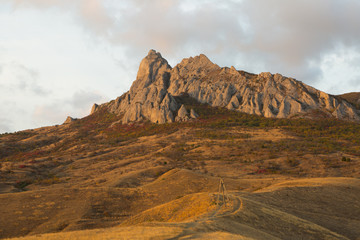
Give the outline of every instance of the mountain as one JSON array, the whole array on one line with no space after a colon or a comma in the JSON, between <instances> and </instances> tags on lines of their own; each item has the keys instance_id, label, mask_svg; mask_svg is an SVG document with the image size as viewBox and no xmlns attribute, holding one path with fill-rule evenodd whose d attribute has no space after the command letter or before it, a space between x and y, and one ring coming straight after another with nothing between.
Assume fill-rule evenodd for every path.
<instances>
[{"instance_id":1,"label":"mountain","mask_svg":"<svg viewBox=\"0 0 360 240\"><path fill-rule=\"evenodd\" d=\"M120 122L125 123L144 120L149 120L154 123L161 123L179 121L185 121L196 117L198 115L191 109L186 109L181 103L177 101L176 97L186 94L198 102L208 104L213 107L223 107L231 110L273 118L307 118L330 117L345 120L360 121L359 112L348 98L333 96L318 90L292 78L285 77L280 74L273 74L266 72L257 75L237 70L233 67L229 68L222 68L210 61L204 54L191 58L184 59L173 68L168 63L156 50L150 50L147 56L141 61L137 76L129 91L115 100L100 106L94 105L93 110L103 108L122 117Z\"/></svg>"},{"instance_id":2,"label":"mountain","mask_svg":"<svg viewBox=\"0 0 360 240\"><path fill-rule=\"evenodd\" d=\"M266 73L255 75L229 68L220 68L203 55L184 60L173 68L156 51L151 51L141 63L137 78L130 90L118 99L101 105L94 104L91 115L78 119L68 117L64 124L0 135L0 239L14 238L19 240L60 239L295 239L360 239L360 123L348 116L358 111L354 108L358 94L330 96L292 79ZM269 111L277 117L264 117L269 105L274 106ZM326 104L336 106L337 110L327 111Z\"/></svg>"}]
</instances>

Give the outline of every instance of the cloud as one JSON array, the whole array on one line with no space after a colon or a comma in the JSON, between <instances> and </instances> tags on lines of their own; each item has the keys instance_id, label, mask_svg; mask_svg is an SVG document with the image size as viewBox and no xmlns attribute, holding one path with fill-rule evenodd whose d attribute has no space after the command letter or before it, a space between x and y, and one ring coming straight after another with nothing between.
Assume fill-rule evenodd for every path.
<instances>
[{"instance_id":1,"label":"cloud","mask_svg":"<svg viewBox=\"0 0 360 240\"><path fill-rule=\"evenodd\" d=\"M176 59L203 52L220 65L234 65L238 68L256 72L264 71L279 72L286 75L295 77L312 85L320 82L333 81L341 85L344 80L324 78L329 76L323 72L321 65L330 54L340 54L344 51L360 52L360 8L360 2L353 0L338 1L334 0L326 0L312 1L308 0L294 1L272 0L246 0L237 2L231 1L204 1L200 4L192 5L192 9L186 11L181 8L181 1L172 1L172 4L166 4L161 0L154 1L136 1L136 11L127 15L123 14L118 21L118 26L122 23L126 23L126 27L120 30L114 29L115 43L128 46L133 54L139 54L151 47L165 52L164 56L169 56ZM345 59L348 65L352 65L353 70L358 63ZM335 66L336 71L343 71L340 67Z\"/></svg>"},{"instance_id":2,"label":"cloud","mask_svg":"<svg viewBox=\"0 0 360 240\"><path fill-rule=\"evenodd\" d=\"M11 132L13 129L13 125L9 119L1 117L0 120L0 133Z\"/></svg>"},{"instance_id":3,"label":"cloud","mask_svg":"<svg viewBox=\"0 0 360 240\"><path fill-rule=\"evenodd\" d=\"M64 108L64 106L59 102L52 102L54 103L50 103L36 106L33 112L31 117L37 124L37 125L42 126L51 125L48 123L55 123L60 124L64 121L65 121L66 116L68 115Z\"/></svg>"},{"instance_id":4,"label":"cloud","mask_svg":"<svg viewBox=\"0 0 360 240\"><path fill-rule=\"evenodd\" d=\"M61 124L65 119L69 115L76 117L83 117L90 113L90 110L93 103L101 103L110 100L97 91L91 90L82 90L76 89L72 90L68 89L68 97L59 95L58 91L51 91L41 86L40 76L37 71L22 64L14 62L0 64L2 70L0 73L0 94L2 102L0 109L1 116L0 117L0 133L30 128L57 124Z\"/></svg>"},{"instance_id":5,"label":"cloud","mask_svg":"<svg viewBox=\"0 0 360 240\"><path fill-rule=\"evenodd\" d=\"M121 2L106 0L13 0L14 5L18 7L57 8L71 10L84 28L99 38L104 39L111 44L124 47L129 61L139 61L149 49L153 48L159 51L173 63L179 62L181 58L202 53L206 54L220 65L235 65L239 68L246 67L251 71L266 71L279 72L311 82L321 79L323 73L320 67L324 57L335 50L340 43L345 48L360 50L360 3L355 0L320 0L316 1L304 0L291 1L275 0L247 0L239 1L231 0L225 1L215 0L185 1L175 0L171 1L165 0L125 0Z\"/></svg>"},{"instance_id":6,"label":"cloud","mask_svg":"<svg viewBox=\"0 0 360 240\"><path fill-rule=\"evenodd\" d=\"M11 132L17 130L29 128L31 125L31 121L27 116L27 111L26 107L24 108L18 104L14 100L6 98L7 97L3 95L5 94L0 93L2 97L1 98L2 101L0 107L0 113L2 113L0 116L0 133L7 132ZM23 120L26 119L26 121Z\"/></svg>"},{"instance_id":7,"label":"cloud","mask_svg":"<svg viewBox=\"0 0 360 240\"><path fill-rule=\"evenodd\" d=\"M179 58L185 57L203 52L212 55L217 56L228 49L234 49L241 39L247 39L246 33L239 22L239 14L231 8L235 5L231 1L226 4L229 7L217 8L222 5L220 1L201 1L202 5L185 5L180 1L173 1L156 0L152 1L133 1L131 8L136 10L127 12L130 9L120 9L120 13L114 26L112 37L110 41L115 44L125 45L128 49L127 54L138 56L142 55L152 48L162 52L164 56L179 60Z\"/></svg>"},{"instance_id":8,"label":"cloud","mask_svg":"<svg viewBox=\"0 0 360 240\"><path fill-rule=\"evenodd\" d=\"M2 89L0 90L3 94L3 96L9 94L9 92L16 93L21 93L21 95L27 94L39 96L41 97L50 94L50 90L48 90L39 85L39 73L35 70L15 62L11 62L0 65L0 82Z\"/></svg>"},{"instance_id":9,"label":"cloud","mask_svg":"<svg viewBox=\"0 0 360 240\"><path fill-rule=\"evenodd\" d=\"M64 122L67 116L78 117L83 117L89 114L92 106L95 103L101 103L105 102L109 100L101 94L95 91L90 91L80 90L73 93L69 99L54 99L50 102L43 104L37 105L34 109L32 114L32 118L36 121L39 126L48 125L55 123L60 124Z\"/></svg>"},{"instance_id":10,"label":"cloud","mask_svg":"<svg viewBox=\"0 0 360 240\"><path fill-rule=\"evenodd\" d=\"M205 53L215 62L223 66L235 65L237 68L255 72L265 71L278 72L289 76L293 76L310 84L317 84L321 81L327 81L321 65L329 55L338 53L338 47L360 53L360 2L355 0L319 0L315 1L305 0L284 1L280 0L201 0L197 1L181 0L126 0L120 1L102 0L9 0L16 8L31 7L42 9L59 9L72 13L83 28L97 38L108 42L113 46L121 46L126 57L125 62L131 66L136 65L147 52L151 48L158 50L173 64L177 63L184 57Z\"/></svg>"},{"instance_id":11,"label":"cloud","mask_svg":"<svg viewBox=\"0 0 360 240\"><path fill-rule=\"evenodd\" d=\"M105 36L109 34L108 29L111 28L113 23L114 19L109 16L104 6L103 5L101 0L82 0L84 1L80 1L78 10L79 12L79 16L81 19L83 23L86 28L89 28L97 34L105 35Z\"/></svg>"},{"instance_id":12,"label":"cloud","mask_svg":"<svg viewBox=\"0 0 360 240\"><path fill-rule=\"evenodd\" d=\"M86 29L91 31L100 36L101 35L105 36L108 34L108 30L111 26L114 19L109 16L104 4L105 3L110 1L96 0L8 0L8 2L13 3L14 10L21 8L37 8L42 10L45 9L53 9L63 10L66 12L72 12L82 25Z\"/></svg>"},{"instance_id":13,"label":"cloud","mask_svg":"<svg viewBox=\"0 0 360 240\"><path fill-rule=\"evenodd\" d=\"M243 6L247 13L251 27L251 34L252 40L246 48L250 51L255 50L271 54L273 64L267 65L283 65L282 69L289 67L292 72L297 68L302 72L310 72L315 68L311 66L310 62L315 62L319 63L325 55L336 50L340 43L345 48L352 48L356 47L359 51L360 43L359 36L360 17L357 13L360 9L360 4L356 1L338 1L332 0L306 1L289 1L271 0L267 1L253 0L251 1L246 1ZM314 72L319 74L319 70Z\"/></svg>"},{"instance_id":14,"label":"cloud","mask_svg":"<svg viewBox=\"0 0 360 240\"><path fill-rule=\"evenodd\" d=\"M45 102L51 92L39 84L39 74L35 70L15 62L8 62L6 63L0 63L1 68L0 75L0 94L1 98L0 113L0 132L8 132L32 127L34 123L29 115L32 108L31 103L37 100Z\"/></svg>"},{"instance_id":15,"label":"cloud","mask_svg":"<svg viewBox=\"0 0 360 240\"><path fill-rule=\"evenodd\" d=\"M105 102L109 100L101 94L97 92L93 91L87 91L82 90L75 92L72 97L67 103L69 105L77 112L75 113L82 115L89 114L91 108L94 103L101 103Z\"/></svg>"},{"instance_id":16,"label":"cloud","mask_svg":"<svg viewBox=\"0 0 360 240\"><path fill-rule=\"evenodd\" d=\"M338 94L355 91L359 91L360 87L360 53L356 51L342 48L343 47L339 47L336 51L325 56L323 60L320 65L324 76L325 81L321 81L319 84L321 89L334 94ZM326 81L326 79L335 79L338 81ZM342 71L338 71L339 68Z\"/></svg>"},{"instance_id":17,"label":"cloud","mask_svg":"<svg viewBox=\"0 0 360 240\"><path fill-rule=\"evenodd\" d=\"M360 2L356 0L295 0L291 1L273 0L121 0L1 0L5 5L0 6L0 18L3 13L11 15L12 25L4 18L5 27L12 31L0 43L0 95L2 100L0 126L0 131L4 131L47 125L64 122L66 116L81 117L87 115L93 103L101 103L109 100L106 95L115 98L127 89L136 76L136 71L141 59L151 49L157 49L174 66L183 58L203 53L220 66L234 66L239 69L256 73L264 71L277 72L296 78L316 87L334 94L350 91L360 91ZM53 33L50 29L57 29Z\"/></svg>"}]
</instances>

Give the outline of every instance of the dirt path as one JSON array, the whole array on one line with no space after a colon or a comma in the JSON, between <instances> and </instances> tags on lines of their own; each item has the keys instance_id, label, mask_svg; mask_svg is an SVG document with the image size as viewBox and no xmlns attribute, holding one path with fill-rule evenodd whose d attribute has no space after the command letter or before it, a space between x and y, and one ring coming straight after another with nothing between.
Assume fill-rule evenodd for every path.
<instances>
[{"instance_id":1,"label":"dirt path","mask_svg":"<svg viewBox=\"0 0 360 240\"><path fill-rule=\"evenodd\" d=\"M236 214L242 210L243 206L243 202L241 198L233 194L228 194L229 200L226 207L224 204L219 205L216 209L210 212L202 217L191 222L185 223L184 229L181 233L174 237L169 239L170 240L185 238L186 236L197 235L202 233L208 229L212 229L213 221L214 223L218 217L224 217ZM214 196L217 197L217 195Z\"/></svg>"}]
</instances>

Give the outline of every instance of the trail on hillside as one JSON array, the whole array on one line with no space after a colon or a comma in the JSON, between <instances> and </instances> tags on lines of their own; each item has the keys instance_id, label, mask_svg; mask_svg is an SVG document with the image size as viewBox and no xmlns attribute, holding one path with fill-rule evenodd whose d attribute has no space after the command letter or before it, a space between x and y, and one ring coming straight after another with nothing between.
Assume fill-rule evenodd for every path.
<instances>
[{"instance_id":1,"label":"trail on hillside","mask_svg":"<svg viewBox=\"0 0 360 240\"><path fill-rule=\"evenodd\" d=\"M204 233L203 230L212 228L212 223L220 217L224 217L236 214L242 210L243 206L243 202L240 197L232 194L227 194L229 201L226 202L226 207L224 203L218 205L216 209L191 222L186 223L184 229L180 234L175 237L168 239L170 240L181 239L187 236L190 236L195 234ZM213 194L213 197L217 198L219 194Z\"/></svg>"}]
</instances>

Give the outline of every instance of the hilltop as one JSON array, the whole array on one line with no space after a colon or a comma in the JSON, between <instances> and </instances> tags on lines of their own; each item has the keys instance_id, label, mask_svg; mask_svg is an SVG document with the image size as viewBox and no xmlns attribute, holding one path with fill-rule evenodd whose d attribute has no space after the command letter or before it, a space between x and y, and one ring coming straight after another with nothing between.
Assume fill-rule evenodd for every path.
<instances>
[{"instance_id":1,"label":"hilltop","mask_svg":"<svg viewBox=\"0 0 360 240\"><path fill-rule=\"evenodd\" d=\"M150 50L147 56L141 61L137 76L129 91L115 100L100 106L94 105L92 113L102 107L121 117L121 123L127 123L136 121L149 120L154 123L161 123L187 120L196 118L197 113L190 109L186 109L176 100L176 96L186 94L198 102L208 104L213 107L223 107L231 110L273 118L316 118L320 117L325 118L329 117L346 120L360 121L359 112L349 98L333 96L318 90L292 78L285 77L280 74L272 74L267 72L258 74L253 74L237 70L233 67L229 68L225 67L221 68L212 62L203 54L183 60L173 68L168 63L156 50Z\"/></svg>"},{"instance_id":2,"label":"hilltop","mask_svg":"<svg viewBox=\"0 0 360 240\"><path fill-rule=\"evenodd\" d=\"M108 103L94 106L90 115L80 119L69 118L61 125L0 135L0 238L27 236L25 239L207 239L357 239L360 234L360 126L357 121L356 96L331 96L293 79L267 73L256 75L229 68L220 68L203 55L184 60L173 68L154 50L141 63L137 78L129 91L119 98ZM272 113L277 116L267 116L265 104L270 94L274 99ZM226 183L226 207L219 191L220 178ZM239 106L235 108L231 99L237 98ZM298 102L302 108L294 107ZM330 111L327 106L336 108Z\"/></svg>"}]
</instances>

